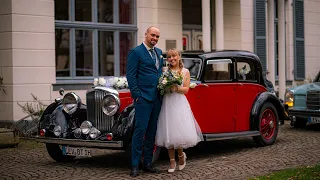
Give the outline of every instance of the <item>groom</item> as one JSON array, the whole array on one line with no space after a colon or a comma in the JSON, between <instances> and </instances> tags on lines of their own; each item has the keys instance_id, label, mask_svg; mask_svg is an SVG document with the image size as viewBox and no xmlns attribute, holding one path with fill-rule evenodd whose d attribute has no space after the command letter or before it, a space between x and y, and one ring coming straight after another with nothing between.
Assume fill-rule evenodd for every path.
<instances>
[{"instance_id":1,"label":"groom","mask_svg":"<svg viewBox=\"0 0 320 180\"><path fill-rule=\"evenodd\" d=\"M163 62L162 55L162 51L158 48L154 47L157 43L161 33L157 27L151 26L145 31L145 42L129 51L126 71L126 75L131 93L132 98L134 99L135 115L135 127L132 139L132 168L129 176L135 177L139 175L139 163L141 158L142 150L144 155L143 169L141 170L148 172L156 173L157 171L152 165L152 161L155 137L157 126L157 122L161 106L161 102L160 95L157 88L158 80L162 72L162 66Z\"/></svg>"}]
</instances>

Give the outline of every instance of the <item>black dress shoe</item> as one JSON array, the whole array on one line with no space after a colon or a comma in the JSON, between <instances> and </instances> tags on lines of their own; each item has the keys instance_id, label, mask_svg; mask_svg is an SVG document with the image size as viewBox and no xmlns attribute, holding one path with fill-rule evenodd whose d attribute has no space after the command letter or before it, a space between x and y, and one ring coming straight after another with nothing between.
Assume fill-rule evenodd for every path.
<instances>
[{"instance_id":1,"label":"black dress shoe","mask_svg":"<svg viewBox=\"0 0 320 180\"><path fill-rule=\"evenodd\" d=\"M143 171L153 173L158 173L158 170L156 169L151 165L145 165L142 169Z\"/></svg>"},{"instance_id":2,"label":"black dress shoe","mask_svg":"<svg viewBox=\"0 0 320 180\"><path fill-rule=\"evenodd\" d=\"M139 167L132 167L131 171L130 172L130 176L135 177L139 175L139 170L140 172Z\"/></svg>"}]
</instances>

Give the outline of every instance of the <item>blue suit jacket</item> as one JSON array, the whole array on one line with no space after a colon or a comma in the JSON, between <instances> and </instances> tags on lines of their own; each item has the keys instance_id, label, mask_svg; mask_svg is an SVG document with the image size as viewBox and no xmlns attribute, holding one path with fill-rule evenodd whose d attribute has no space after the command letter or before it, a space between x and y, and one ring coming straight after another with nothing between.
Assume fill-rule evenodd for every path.
<instances>
[{"instance_id":1,"label":"blue suit jacket","mask_svg":"<svg viewBox=\"0 0 320 180\"><path fill-rule=\"evenodd\" d=\"M158 48L154 47L155 51L156 51L156 55L159 61L159 67L158 70L154 62L144 44L142 44L130 50L127 60L126 75L128 82L129 88L131 92L131 96L135 99L141 97L145 98L147 100L151 101L155 100L159 92L157 88L158 80L162 73L163 60L162 55L162 51Z\"/></svg>"}]
</instances>

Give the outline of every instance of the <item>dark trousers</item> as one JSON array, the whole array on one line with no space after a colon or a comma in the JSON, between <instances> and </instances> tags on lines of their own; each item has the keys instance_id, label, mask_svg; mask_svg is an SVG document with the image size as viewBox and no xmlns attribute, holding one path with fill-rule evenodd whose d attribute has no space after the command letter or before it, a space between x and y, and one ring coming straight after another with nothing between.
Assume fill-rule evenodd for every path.
<instances>
[{"instance_id":1,"label":"dark trousers","mask_svg":"<svg viewBox=\"0 0 320 180\"><path fill-rule=\"evenodd\" d=\"M144 158L144 165L148 165L152 163L154 145L158 119L161 107L161 102L159 94L155 101L149 101L141 97L135 103L135 128L132 139L132 166L138 166L140 162L141 156L143 150Z\"/></svg>"}]
</instances>

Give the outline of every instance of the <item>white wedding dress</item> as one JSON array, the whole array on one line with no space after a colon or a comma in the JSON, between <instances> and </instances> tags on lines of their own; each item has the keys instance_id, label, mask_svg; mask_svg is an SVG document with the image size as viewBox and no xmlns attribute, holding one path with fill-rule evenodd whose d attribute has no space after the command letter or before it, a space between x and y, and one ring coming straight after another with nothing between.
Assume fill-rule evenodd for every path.
<instances>
[{"instance_id":1,"label":"white wedding dress","mask_svg":"<svg viewBox=\"0 0 320 180\"><path fill-rule=\"evenodd\" d=\"M185 149L194 146L199 142L203 140L203 137L199 126L195 119L186 96L183 94L174 92L172 93L167 93L163 96L163 100L161 110L159 116L155 142L157 146L176 149L181 148ZM182 72L184 76L188 69L183 68Z\"/></svg>"}]
</instances>

